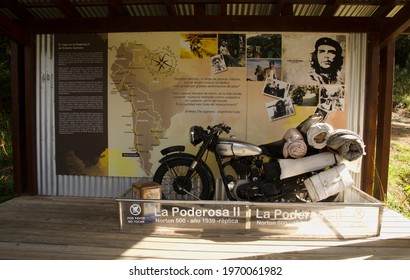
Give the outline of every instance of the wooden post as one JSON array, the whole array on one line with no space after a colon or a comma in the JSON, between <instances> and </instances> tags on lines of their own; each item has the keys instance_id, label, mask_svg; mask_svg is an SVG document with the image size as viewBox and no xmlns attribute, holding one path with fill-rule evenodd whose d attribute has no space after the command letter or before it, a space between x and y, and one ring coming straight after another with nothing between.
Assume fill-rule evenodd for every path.
<instances>
[{"instance_id":1,"label":"wooden post","mask_svg":"<svg viewBox=\"0 0 410 280\"><path fill-rule=\"evenodd\" d=\"M364 125L363 140L366 146L366 154L363 158L362 165L361 188L366 193L373 195L373 189L375 169L376 138L377 125L378 95L379 73L380 51L379 43L380 39L379 33L368 33L367 52L366 71L365 92Z\"/></svg>"},{"instance_id":2,"label":"wooden post","mask_svg":"<svg viewBox=\"0 0 410 280\"><path fill-rule=\"evenodd\" d=\"M27 182L25 191L29 194L37 194L37 163L36 140L36 67L35 69L36 61L36 55L35 35L29 35L24 51L24 78L25 82L24 87L25 117L25 142L26 148L25 155L26 173L25 175Z\"/></svg>"},{"instance_id":3,"label":"wooden post","mask_svg":"<svg viewBox=\"0 0 410 280\"><path fill-rule=\"evenodd\" d=\"M381 50L379 95L377 135L376 158L376 166L374 196L383 201L387 192L389 165L391 129L391 120L393 105L393 95L394 73L395 40L389 43Z\"/></svg>"},{"instance_id":4,"label":"wooden post","mask_svg":"<svg viewBox=\"0 0 410 280\"><path fill-rule=\"evenodd\" d=\"M12 113L13 121L12 128L12 132L14 171L14 191L18 194L24 193L33 194L37 194L36 134L36 100L35 96L36 92L35 87L35 45L34 36L31 36L26 45L21 45L11 42L11 73Z\"/></svg>"},{"instance_id":5,"label":"wooden post","mask_svg":"<svg viewBox=\"0 0 410 280\"><path fill-rule=\"evenodd\" d=\"M23 177L24 171L22 161L22 154L24 154L24 132L22 131L24 120L22 116L22 110L24 113L24 106L21 105L21 101L22 97L20 96L21 86L23 83L21 75L21 67L20 63L22 50L21 46L13 41L11 41L11 84L12 106L12 134L13 156L13 173L14 189L15 193L20 194L23 192L24 176Z\"/></svg>"}]
</instances>

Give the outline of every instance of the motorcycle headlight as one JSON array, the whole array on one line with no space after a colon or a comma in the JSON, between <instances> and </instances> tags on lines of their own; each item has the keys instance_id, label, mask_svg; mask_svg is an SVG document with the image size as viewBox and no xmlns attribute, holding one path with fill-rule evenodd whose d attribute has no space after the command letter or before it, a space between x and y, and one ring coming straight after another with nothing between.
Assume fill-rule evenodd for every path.
<instances>
[{"instance_id":1,"label":"motorcycle headlight","mask_svg":"<svg viewBox=\"0 0 410 280\"><path fill-rule=\"evenodd\" d=\"M199 126L193 126L190 128L189 135L191 144L195 145L194 146L202 142L202 138L201 136L203 132L203 128Z\"/></svg>"}]
</instances>

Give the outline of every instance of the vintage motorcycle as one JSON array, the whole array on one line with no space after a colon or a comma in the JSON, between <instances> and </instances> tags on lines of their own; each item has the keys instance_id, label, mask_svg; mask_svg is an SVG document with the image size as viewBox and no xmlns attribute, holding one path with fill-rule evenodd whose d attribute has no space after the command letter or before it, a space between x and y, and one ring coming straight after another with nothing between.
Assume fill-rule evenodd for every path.
<instances>
[{"instance_id":1,"label":"vintage motorcycle","mask_svg":"<svg viewBox=\"0 0 410 280\"><path fill-rule=\"evenodd\" d=\"M201 144L197 153L193 155L185 152L185 146L173 146L163 149L161 152L164 157L159 160L160 164L153 177L153 181L162 185L163 199L174 200L211 200L215 195L216 181L211 169L205 162L209 152L213 152L218 167L228 200L243 201L268 202L310 202L309 194L304 185L304 180L312 176L312 172L302 174L281 180L279 163L277 158L269 153L268 144L258 146L231 138L226 139L218 137L223 133L229 133L231 128L223 123L211 126L206 129L200 126L192 126L189 131L190 141L193 146Z\"/></svg>"}]
</instances>

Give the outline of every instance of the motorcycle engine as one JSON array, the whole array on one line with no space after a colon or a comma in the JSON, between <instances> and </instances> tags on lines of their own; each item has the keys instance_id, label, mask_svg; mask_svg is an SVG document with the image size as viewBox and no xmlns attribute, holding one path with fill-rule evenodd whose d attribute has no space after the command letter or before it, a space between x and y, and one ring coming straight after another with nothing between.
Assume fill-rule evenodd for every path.
<instances>
[{"instance_id":1,"label":"motorcycle engine","mask_svg":"<svg viewBox=\"0 0 410 280\"><path fill-rule=\"evenodd\" d=\"M280 190L278 186L274 184L270 179L270 181L266 180L260 180L252 181L247 179L237 180L232 190L234 197L239 200L256 201L262 201L265 199L279 194Z\"/></svg>"},{"instance_id":2,"label":"motorcycle engine","mask_svg":"<svg viewBox=\"0 0 410 280\"><path fill-rule=\"evenodd\" d=\"M252 159L246 158L248 157L242 157L244 158L240 158L233 160L232 159L230 164L235 171L238 177L238 178L242 179L247 178L249 177L252 171Z\"/></svg>"}]
</instances>

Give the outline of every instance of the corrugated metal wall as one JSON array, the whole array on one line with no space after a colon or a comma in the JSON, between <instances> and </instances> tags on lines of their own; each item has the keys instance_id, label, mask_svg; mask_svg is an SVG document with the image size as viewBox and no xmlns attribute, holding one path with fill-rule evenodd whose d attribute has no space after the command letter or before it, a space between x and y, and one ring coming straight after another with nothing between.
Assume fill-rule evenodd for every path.
<instances>
[{"instance_id":1,"label":"corrugated metal wall","mask_svg":"<svg viewBox=\"0 0 410 280\"><path fill-rule=\"evenodd\" d=\"M350 84L346 85L346 91L349 93L346 106L347 110L346 119L346 128L350 130L354 131L360 135L363 135L364 103L365 81L367 36L364 34L350 34L347 47L349 55L349 65L347 65L346 71L349 75ZM352 173L354 179L358 188L360 185L361 177L361 173ZM360 168L360 161L358 166Z\"/></svg>"},{"instance_id":2,"label":"corrugated metal wall","mask_svg":"<svg viewBox=\"0 0 410 280\"><path fill-rule=\"evenodd\" d=\"M37 37L37 55L36 88L37 117L37 171L39 194L53 195L57 195L57 180L55 164L55 159L54 110L54 41L52 35L42 35Z\"/></svg>"},{"instance_id":3,"label":"corrugated metal wall","mask_svg":"<svg viewBox=\"0 0 410 280\"><path fill-rule=\"evenodd\" d=\"M346 70L349 75L350 84L346 85L346 89L349 93L349 97L346 106L348 111L347 114L347 129L353 130L363 136L363 122L364 100L366 56L367 36L364 34L350 34L348 42L349 62Z\"/></svg>"},{"instance_id":4,"label":"corrugated metal wall","mask_svg":"<svg viewBox=\"0 0 410 280\"><path fill-rule=\"evenodd\" d=\"M37 35L37 71L36 75L37 83L37 121L37 152L38 156L37 161L38 171L38 194L43 195L78 196L95 197L116 197L123 191L130 187L133 181L145 181L150 178L99 177L83 176L68 176L56 175L55 156L55 140L54 129L55 125L54 112L54 35ZM347 128L362 134L363 128L364 88L366 44L366 34L350 34L348 42L349 64L346 72L350 75L350 84L346 85L346 90L350 93L347 102ZM221 199L225 196L223 190L217 192L217 199ZM359 183L360 176L356 175L355 181Z\"/></svg>"},{"instance_id":5,"label":"corrugated metal wall","mask_svg":"<svg viewBox=\"0 0 410 280\"><path fill-rule=\"evenodd\" d=\"M147 180L147 178L100 177L82 176L70 176L56 175L55 149L54 91L54 35L37 35L37 92L37 158L38 194L43 195L79 196L94 197L118 197L119 194L131 186L132 182L139 180Z\"/></svg>"}]
</instances>

